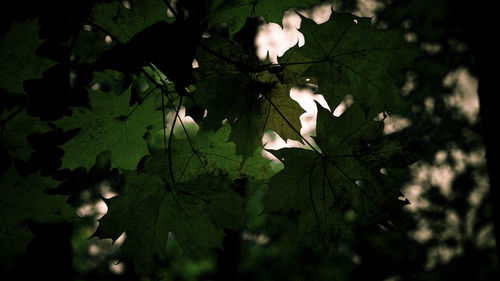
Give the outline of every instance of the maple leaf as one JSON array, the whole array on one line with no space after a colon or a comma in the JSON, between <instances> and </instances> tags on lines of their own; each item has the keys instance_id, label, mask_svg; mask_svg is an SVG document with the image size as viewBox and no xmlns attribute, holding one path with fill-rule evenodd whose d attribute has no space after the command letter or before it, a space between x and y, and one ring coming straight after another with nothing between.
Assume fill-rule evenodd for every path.
<instances>
[{"instance_id":1,"label":"maple leaf","mask_svg":"<svg viewBox=\"0 0 500 281\"><path fill-rule=\"evenodd\" d=\"M150 131L147 137L148 146L152 154L151 157L144 160L143 170L147 173L163 175L164 179L171 182L170 171L171 171L176 182L182 182L197 177L201 174L208 173L214 173L227 175L235 179L239 174L243 162L240 156L235 155L235 144L228 141L231 130L230 126L225 125L215 132L212 131L198 132L187 139L173 139L171 143L171 147L163 151L163 140L164 136L162 130ZM167 153L171 154L171 159L172 167L170 168Z\"/></svg>"},{"instance_id":2,"label":"maple leaf","mask_svg":"<svg viewBox=\"0 0 500 281\"><path fill-rule=\"evenodd\" d=\"M199 63L199 68L196 72L197 84L197 89L194 93L194 98L197 103L208 110L208 117L202 121L204 127L210 129L219 126L220 122L227 119L232 128L230 139L236 143L237 153L247 158L252 155L256 147L261 146L263 133L267 129L272 129L285 139L299 137L294 129L300 129L300 115L304 112L297 102L290 98L290 90L294 84L282 84L276 75L260 68L258 60L253 51L227 38L213 37L202 42L204 47L199 49L196 57Z\"/></svg>"},{"instance_id":3,"label":"maple leaf","mask_svg":"<svg viewBox=\"0 0 500 281\"><path fill-rule=\"evenodd\" d=\"M0 60L1 64L0 71L0 87L4 87L11 93L20 93L24 92L23 87L23 82L28 79L41 77L42 72L55 64L54 62L48 59L40 57L36 54L36 50L44 41L38 37L39 27L36 20L26 20L25 22L17 24L13 24L12 28L0 40Z\"/></svg>"},{"instance_id":4,"label":"maple leaf","mask_svg":"<svg viewBox=\"0 0 500 281\"><path fill-rule=\"evenodd\" d=\"M309 235L321 246L332 249L331 241L348 236L353 216L364 220L384 224L388 221L394 221L401 212L401 207L406 203L397 199L402 195L399 185L380 172L381 168L388 166L405 167L413 161L404 155L408 152L407 144L392 136L383 135L383 123L367 116L360 106L356 103L339 117L335 117L328 111L318 105L317 135L315 139L322 151L288 148L271 152L284 163L285 168L270 179L269 186L264 202L267 211L287 213L292 210L299 211L299 228L304 238Z\"/></svg>"},{"instance_id":5,"label":"maple leaf","mask_svg":"<svg viewBox=\"0 0 500 281\"><path fill-rule=\"evenodd\" d=\"M401 32L393 30L376 30L371 27L371 18L362 18L349 14L340 14L333 11L329 21L319 25L301 15L302 20L300 30L304 35L306 43L303 47L296 46L289 50L278 60L279 64L285 68L286 78L303 84L307 78L316 78L318 85L318 93L322 93L329 104L338 105L347 94L353 95L355 101L360 103L371 115L388 110L397 110L403 108L403 102L400 97L399 87L402 82L402 69L409 66L414 58L418 53L417 48L405 42Z\"/></svg>"},{"instance_id":6,"label":"maple leaf","mask_svg":"<svg viewBox=\"0 0 500 281\"><path fill-rule=\"evenodd\" d=\"M43 223L72 222L76 221L76 213L66 202L66 197L58 195L50 195L44 192L48 189L56 186L57 182L47 177L43 177L38 173L25 177L19 176L12 164L0 180L0 265L7 266L17 256L25 251L29 243L32 239L33 235L28 226L28 222Z\"/></svg>"},{"instance_id":7,"label":"maple leaf","mask_svg":"<svg viewBox=\"0 0 500 281\"><path fill-rule=\"evenodd\" d=\"M122 255L133 260L139 273L153 274L158 261L165 261L165 249L170 232L172 232L185 254L202 252L207 249L221 246L225 228L236 230L241 229L245 226L245 214L243 210L243 199L231 189L232 183L227 177L210 174L205 174L186 182L170 185L159 176L147 174L140 172L128 172L124 174L126 185L122 194L108 201L109 211L100 221L95 237L117 239L125 230L127 237L122 247Z\"/></svg>"},{"instance_id":8,"label":"maple leaf","mask_svg":"<svg viewBox=\"0 0 500 281\"><path fill-rule=\"evenodd\" d=\"M169 239L175 239L186 254L222 246L225 230L262 229L268 217L262 211L281 213L298 220L298 237L330 250L336 238L349 236L356 222L397 226L401 207L398 177L392 177L392 168L403 168L413 161L408 143L403 134L383 135L383 122L372 120L379 112L402 110L404 104L397 89L402 81L401 70L410 64L416 50L407 44L399 32L372 29L369 19L334 13L329 21L319 26L303 17L301 30L306 38L306 46L290 48L279 60L279 65L259 61L255 54L254 35L262 15L268 21L280 22L285 10L292 7L304 8L321 1L306 0L179 1L175 19L167 17L167 2L162 0L142 1L99 1L83 5L89 9L79 12L78 25L57 29L57 19L50 20L44 33L51 38L41 45L35 20L15 25L2 39L0 47L2 64L0 79L2 100L11 93L27 91L26 101L18 107L0 105L2 126L0 155L34 162L44 175L59 167L59 158L48 160L45 153L64 153L62 168L72 169L69 179L51 192L69 194L95 184L118 167L124 172L125 186L121 195L106 201L110 210L101 220L95 235L116 240L123 232L127 233L121 256L134 262L137 272L153 276L159 264L168 262L165 251ZM0 262L9 261L24 250L32 235L26 227L27 221L54 222L67 218L62 196L44 194L44 186L54 186L52 181L37 174L20 178L12 167L3 174L10 161L2 161L0 175L1 247ZM262 136L265 130L273 130L282 137L299 139L301 107L290 98L290 88L315 82L330 105L337 105L348 93L354 97L354 105L338 118L319 107L315 143L309 149L285 148L272 153L284 162L284 169L278 173L262 155ZM196 133L177 120L171 137L165 127L163 109L175 103L185 106L201 129ZM227 22L230 35L226 38L213 33L210 38L200 39L204 32L222 22ZM96 82L87 100L87 92L92 76ZM198 70L191 69L194 56L199 64ZM104 35L110 36L115 43L103 42ZM53 121L46 123L27 114ZM59 61L56 65L40 56ZM198 80L193 86L192 71ZM92 16L86 17L92 4ZM14 243L21 248L9 248ZM19 64L28 66L20 70Z\"/></svg>"},{"instance_id":9,"label":"maple leaf","mask_svg":"<svg viewBox=\"0 0 500 281\"><path fill-rule=\"evenodd\" d=\"M228 1L224 0L217 0L210 6L209 11L208 22L209 28L216 24L224 22L228 24L230 38L244 26L247 18L263 16L267 22L274 22L280 24L285 10L292 8L308 8L313 5L321 2L317 0L297 0L285 1L263 0L232 0Z\"/></svg>"},{"instance_id":10,"label":"maple leaf","mask_svg":"<svg viewBox=\"0 0 500 281\"><path fill-rule=\"evenodd\" d=\"M103 151L110 151L112 155L112 168L117 167L121 169L134 170L142 157L148 154L147 145L143 137L146 133L148 127L162 126L162 111L157 109L161 104L161 99L153 87L149 95L140 103L130 108L129 104L131 95L131 86L123 94L117 95L113 92L92 91L89 95L91 109L82 107L75 109L72 116L67 116L54 122L58 126L65 129L81 129L76 136L61 146L65 150L62 167L72 169L82 166L89 170L94 163L96 155Z\"/></svg>"}]
</instances>

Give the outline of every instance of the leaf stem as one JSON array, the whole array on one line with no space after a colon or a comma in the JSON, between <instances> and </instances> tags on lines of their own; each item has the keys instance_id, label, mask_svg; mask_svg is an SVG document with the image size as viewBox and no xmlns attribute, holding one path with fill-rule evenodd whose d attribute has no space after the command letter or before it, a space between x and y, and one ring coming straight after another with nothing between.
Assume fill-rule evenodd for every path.
<instances>
[{"instance_id":1,"label":"leaf stem","mask_svg":"<svg viewBox=\"0 0 500 281\"><path fill-rule=\"evenodd\" d=\"M176 110L176 112L172 126L170 130L170 133L168 141L168 155L169 169L170 177L173 185L174 183L175 185L175 179L174 177L172 165L171 146L173 135L173 133L176 121L179 116L179 112L182 104L183 97L184 96L180 95L179 104Z\"/></svg>"},{"instance_id":2,"label":"leaf stem","mask_svg":"<svg viewBox=\"0 0 500 281\"><path fill-rule=\"evenodd\" d=\"M161 95L162 107L162 117L163 135L163 142L164 150L168 149L167 148L166 139L166 130L165 126L166 122L166 115L165 108L164 95L162 91Z\"/></svg>"},{"instance_id":3,"label":"leaf stem","mask_svg":"<svg viewBox=\"0 0 500 281\"><path fill-rule=\"evenodd\" d=\"M171 11L175 18L178 18L178 14L177 13L173 7L169 2L168 0L163 0L163 1L166 5L170 11Z\"/></svg>"}]
</instances>

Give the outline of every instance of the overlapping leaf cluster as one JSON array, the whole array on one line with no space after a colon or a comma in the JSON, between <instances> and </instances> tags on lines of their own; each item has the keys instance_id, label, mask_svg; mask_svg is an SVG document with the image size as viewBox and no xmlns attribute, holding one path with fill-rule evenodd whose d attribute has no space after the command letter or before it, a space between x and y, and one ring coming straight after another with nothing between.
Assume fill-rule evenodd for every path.
<instances>
[{"instance_id":1,"label":"overlapping leaf cluster","mask_svg":"<svg viewBox=\"0 0 500 281\"><path fill-rule=\"evenodd\" d=\"M255 223L254 191L269 189L262 202L267 213L293 214L298 223L298 236L321 248L333 249L338 238L348 236L355 220L394 226L402 205L399 183L381 171L404 167L410 163L408 143L402 135L384 135L384 121L374 118L379 114L406 110L399 94L403 70L416 54L398 32L372 29L369 19L334 12L328 22L319 25L304 17L300 31L304 33L307 45L290 49L275 65L257 60L253 46L257 17L262 16L268 21L280 22L285 8L307 8L318 1L177 1L175 8L168 0L130 1L91 1L87 16L79 16L75 28L61 35L55 25L47 23L45 10L40 11L39 19L15 23L1 40L2 65L0 79L2 89L1 128L2 182L0 196L2 223L2 261L14 258L22 249L5 250L12 239L20 239L19 246L29 243L29 229L13 230L28 221L51 222L70 218L62 196L43 194L46 186L61 191L49 176L62 180L65 194L82 190L76 185L71 191L71 174L64 171L83 171L82 175L104 176L113 168L120 170L125 182L121 195L106 201L110 210L100 221L96 237L117 239L124 231L127 237L122 247L123 257L134 261L138 272L153 275L158 265L165 261L166 243L178 243L185 253L199 253L222 245L225 229L243 231ZM333 109L347 94L354 97L354 105L338 118L319 106L315 144L308 143L300 133L300 116L304 110L289 96L292 87L305 84L312 79L318 83L318 90ZM271 152L285 164L284 169L275 175L268 160L261 156L263 132L273 130L285 139L303 141L307 149L287 148ZM180 114L182 105L195 120L200 129L190 129ZM200 67L191 68L195 58ZM97 183L99 179L93 178L87 183ZM15 65L25 65L20 71Z\"/></svg>"}]
</instances>

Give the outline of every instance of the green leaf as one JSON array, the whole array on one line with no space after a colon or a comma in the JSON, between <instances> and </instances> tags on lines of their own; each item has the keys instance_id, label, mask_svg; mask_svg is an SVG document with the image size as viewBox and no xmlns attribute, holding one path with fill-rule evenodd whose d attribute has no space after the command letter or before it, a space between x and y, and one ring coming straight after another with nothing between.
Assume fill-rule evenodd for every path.
<instances>
[{"instance_id":1,"label":"green leaf","mask_svg":"<svg viewBox=\"0 0 500 281\"><path fill-rule=\"evenodd\" d=\"M157 109L161 106L161 100L158 92L152 90L143 102L132 107L129 106L131 95L131 86L119 96L112 92L93 91L89 93L91 109L85 108L78 108L74 110L72 115L54 122L59 127L69 130L79 128L80 130L76 136L61 146L65 151L62 168L74 169L81 166L89 170L94 163L96 155L103 151L110 151L112 155L112 168L117 167L121 169L134 170L142 157L148 154L147 145L143 137L149 128L162 128L162 111Z\"/></svg>"},{"instance_id":2,"label":"green leaf","mask_svg":"<svg viewBox=\"0 0 500 281\"><path fill-rule=\"evenodd\" d=\"M56 186L57 182L46 177L42 177L39 173L34 174L27 177L20 177L16 171L13 165L5 172L0 182L0 264L7 266L17 256L25 252L26 248L33 237L33 234L28 227L28 222L45 223L70 222L76 219L75 211L66 203L66 197L57 195L51 195L44 193L48 188L52 188Z\"/></svg>"},{"instance_id":3,"label":"green leaf","mask_svg":"<svg viewBox=\"0 0 500 281\"><path fill-rule=\"evenodd\" d=\"M200 48L196 57L199 63L199 68L196 73L197 83L197 89L194 93L194 97L197 103L208 110L208 116L203 122L204 127L210 129L217 127L225 118L232 128L230 140L236 143L237 153L242 155L245 159L251 156L256 148L262 145L262 137L265 129L272 129L285 139L290 138L301 139L293 128L300 130L300 116L303 111L299 104L290 98L290 90L294 84L282 84L276 75L260 67L256 56L252 51L226 38L214 38L209 39L202 43L205 48ZM219 56L212 55L215 51Z\"/></svg>"},{"instance_id":4,"label":"green leaf","mask_svg":"<svg viewBox=\"0 0 500 281\"><path fill-rule=\"evenodd\" d=\"M269 189L264 202L267 211L286 213L293 210L299 212L299 222L300 236L304 238L310 236L317 246L328 249L333 249L332 242L341 237L347 237L351 229L353 214L358 218L374 223L387 224L388 221L396 221L404 203L398 199L402 195L398 183L392 182L389 177L381 173L380 169L387 165L403 167L409 165L411 160L391 164L391 160L406 153L405 145L383 134L383 122L367 117L359 105L355 104L339 117L335 117L328 111L318 106L317 134L316 141L323 152L293 148L292 147L271 152L284 163L284 169L270 179Z\"/></svg>"},{"instance_id":5,"label":"green leaf","mask_svg":"<svg viewBox=\"0 0 500 281\"><path fill-rule=\"evenodd\" d=\"M124 43L131 39L135 34L161 20L169 22L175 20L172 18L167 18L167 7L163 0L144 0L142 1L129 1L130 9L124 6L121 1L114 1L110 3L106 3L104 2L96 5L93 16L93 22L97 24L117 38L119 42Z\"/></svg>"},{"instance_id":6,"label":"green leaf","mask_svg":"<svg viewBox=\"0 0 500 281\"><path fill-rule=\"evenodd\" d=\"M227 175L234 179L238 177L243 162L240 156L235 155L235 144L228 141L231 129L227 124L215 132L211 131L201 132L199 130L195 136L191 136L187 139L172 139L171 149L163 150L163 135L162 130L151 131L147 138L148 144L152 153L151 157L145 160L143 170L148 173L163 175L166 181L171 181L170 170L174 173L173 176L176 182L181 182L195 178L204 173L214 173ZM172 170L169 168L169 164L168 153L171 153Z\"/></svg>"},{"instance_id":7,"label":"green leaf","mask_svg":"<svg viewBox=\"0 0 500 281\"><path fill-rule=\"evenodd\" d=\"M244 163L242 167L241 172L243 174L247 177L251 179L256 181L265 180L269 179L275 172L272 168L271 164L271 160L267 158L262 155L262 147L258 147L254 152L252 157L248 158Z\"/></svg>"},{"instance_id":8,"label":"green leaf","mask_svg":"<svg viewBox=\"0 0 500 281\"><path fill-rule=\"evenodd\" d=\"M37 78L41 78L42 72L56 63L48 59L42 58L36 55L36 50L44 41L38 37L39 27L36 20L27 20L25 22L13 25L7 34L0 38L0 87L6 88L11 93L23 93L23 82L28 79Z\"/></svg>"},{"instance_id":9,"label":"green leaf","mask_svg":"<svg viewBox=\"0 0 500 281\"><path fill-rule=\"evenodd\" d=\"M417 48L405 42L401 32L392 30L376 30L371 27L371 18L360 18L350 14L341 14L332 12L330 20L322 24L318 25L311 20L303 17L300 30L304 35L307 44L300 48L296 46L285 53L278 61L285 69L289 78L295 78L296 83L303 83L306 78L316 78L318 82L318 93L323 94L328 102L332 105L338 105L347 94L354 96L354 101L359 103L371 114L389 110L400 110L403 105L399 92L403 77L401 73L402 69L409 66L418 53Z\"/></svg>"},{"instance_id":10,"label":"green leaf","mask_svg":"<svg viewBox=\"0 0 500 281\"><path fill-rule=\"evenodd\" d=\"M109 211L100 221L99 227L95 235L101 238L109 237L115 240L126 230L127 237L122 247L122 254L134 261L137 271L141 273L153 274L158 261L165 261L165 248L171 231L185 254L202 252L210 248L221 247L224 234L223 228L242 229L245 225L245 215L243 211L243 199L231 189L232 182L226 177L206 174L187 182L171 185L164 181L158 176L137 172L126 172L125 177L126 186L123 194L113 198L108 202Z\"/></svg>"},{"instance_id":11,"label":"green leaf","mask_svg":"<svg viewBox=\"0 0 500 281\"><path fill-rule=\"evenodd\" d=\"M281 24L282 18L285 11L291 8L308 8L313 5L321 2L317 0L294 0L286 1L264 0L217 0L210 6L208 17L208 22L209 28L219 23L227 23L228 25L230 36L231 37L244 26L247 18L254 17L263 16L267 22L273 22Z\"/></svg>"}]
</instances>

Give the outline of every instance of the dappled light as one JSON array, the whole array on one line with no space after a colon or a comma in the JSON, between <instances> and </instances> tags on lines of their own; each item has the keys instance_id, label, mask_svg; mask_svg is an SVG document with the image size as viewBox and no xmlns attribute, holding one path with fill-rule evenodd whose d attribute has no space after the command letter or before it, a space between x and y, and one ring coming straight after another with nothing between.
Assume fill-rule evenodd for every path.
<instances>
[{"instance_id":1,"label":"dappled light","mask_svg":"<svg viewBox=\"0 0 500 281\"><path fill-rule=\"evenodd\" d=\"M165 0L134 1L118 0L36 2L24 0L1 11L0 56L0 271L10 278L33 280L51 277L58 280L204 281L215 280L387 280L497 280L500 265L497 178L492 165L496 157L492 103L484 103L495 92L485 86L483 40L468 16L477 6L464 7L450 0L395 1L387 0L276 1L272 0L207 1Z\"/></svg>"}]
</instances>

